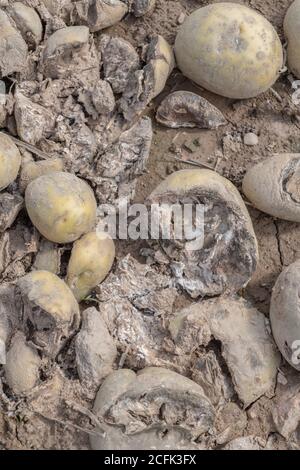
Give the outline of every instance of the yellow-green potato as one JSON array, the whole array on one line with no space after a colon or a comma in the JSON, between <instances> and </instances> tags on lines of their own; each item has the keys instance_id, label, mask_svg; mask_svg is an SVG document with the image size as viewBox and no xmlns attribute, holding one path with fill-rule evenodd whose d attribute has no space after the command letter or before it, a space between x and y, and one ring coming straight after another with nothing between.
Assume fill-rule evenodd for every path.
<instances>
[{"instance_id":1,"label":"yellow-green potato","mask_svg":"<svg viewBox=\"0 0 300 470\"><path fill-rule=\"evenodd\" d=\"M21 156L19 151L17 147L13 142L6 134L0 133L0 190L4 189L16 179L20 168L21 162Z\"/></svg>"},{"instance_id":2,"label":"yellow-green potato","mask_svg":"<svg viewBox=\"0 0 300 470\"><path fill-rule=\"evenodd\" d=\"M289 8L285 17L284 24L284 29L285 35L288 41L287 55L288 61L288 65L292 73L298 78L300 78L300 0L295 0Z\"/></svg>"},{"instance_id":3,"label":"yellow-green potato","mask_svg":"<svg viewBox=\"0 0 300 470\"><path fill-rule=\"evenodd\" d=\"M103 281L111 269L115 256L115 248L114 243L108 234L101 232L92 232L83 236L81 239L74 243L67 271L67 282L78 301L80 301L90 293L92 289Z\"/></svg>"},{"instance_id":4,"label":"yellow-green potato","mask_svg":"<svg viewBox=\"0 0 300 470\"><path fill-rule=\"evenodd\" d=\"M206 89L223 96L236 99L242 99L254 97L269 89L277 79L283 64L283 52L280 40L274 28L265 18L255 11L245 6L232 3L217 3L196 10L185 20L178 33L175 44L175 54L178 66L184 75Z\"/></svg>"},{"instance_id":5,"label":"yellow-green potato","mask_svg":"<svg viewBox=\"0 0 300 470\"><path fill-rule=\"evenodd\" d=\"M31 182L27 187L25 193L25 203L28 214L33 224L46 239L58 243L66 243L71 242L77 239L83 234L88 232L94 227L96 219L96 201L92 190L86 182L71 174L63 172L55 172L43 175Z\"/></svg>"}]
</instances>

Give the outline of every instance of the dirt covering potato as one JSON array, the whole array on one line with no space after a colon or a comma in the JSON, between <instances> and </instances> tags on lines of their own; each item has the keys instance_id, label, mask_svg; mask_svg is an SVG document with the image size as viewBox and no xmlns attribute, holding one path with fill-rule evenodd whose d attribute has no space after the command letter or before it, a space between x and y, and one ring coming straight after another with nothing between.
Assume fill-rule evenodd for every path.
<instances>
[{"instance_id":1,"label":"dirt covering potato","mask_svg":"<svg viewBox=\"0 0 300 470\"><path fill-rule=\"evenodd\" d=\"M88 26L91 32L95 32L109 27L119 22L125 15L128 11L128 7L125 2L118 0L83 0L75 2L74 10L75 8L74 14L77 24L82 24Z\"/></svg>"},{"instance_id":2,"label":"dirt covering potato","mask_svg":"<svg viewBox=\"0 0 300 470\"><path fill-rule=\"evenodd\" d=\"M246 196L256 208L272 216L289 221L300 222L300 160L300 154L288 154L279 154L257 164L248 171L245 176L243 182L243 191Z\"/></svg>"},{"instance_id":3,"label":"dirt covering potato","mask_svg":"<svg viewBox=\"0 0 300 470\"><path fill-rule=\"evenodd\" d=\"M286 14L284 21L284 29L285 35L288 41L287 56L289 69L296 77L300 79L300 33L299 35L300 27L300 0L295 0L291 5Z\"/></svg>"},{"instance_id":4,"label":"dirt covering potato","mask_svg":"<svg viewBox=\"0 0 300 470\"><path fill-rule=\"evenodd\" d=\"M99 232L95 231L84 235L81 239L76 241L73 246L67 270L67 283L74 294L75 298L79 301L86 297L91 291L95 287L103 281L111 269L115 255L115 248L114 243L110 236L103 232Z\"/></svg>"},{"instance_id":5,"label":"dirt covering potato","mask_svg":"<svg viewBox=\"0 0 300 470\"><path fill-rule=\"evenodd\" d=\"M239 193L232 183L215 172L206 170L184 170L173 173L162 182L152 193L149 198L149 204L199 204L204 210L204 238L202 248L190 249L189 240L177 240L172 236L173 230L172 228L170 240L160 239L160 245L170 261L170 266L177 283L193 297L219 295L225 292L236 292L248 283L256 268L258 257L257 243L249 213ZM166 223L161 218L160 224Z\"/></svg>"},{"instance_id":6,"label":"dirt covering potato","mask_svg":"<svg viewBox=\"0 0 300 470\"><path fill-rule=\"evenodd\" d=\"M167 369L151 367L142 370L137 373L127 369L118 370L109 375L102 385L96 397L93 410L97 417L100 418L102 427L99 431L106 431L103 437L91 437L91 445L94 450L123 449L141 449L194 448L193 441L211 428L214 420L214 410L209 400L205 395L200 385L183 376Z\"/></svg>"},{"instance_id":7,"label":"dirt covering potato","mask_svg":"<svg viewBox=\"0 0 300 470\"><path fill-rule=\"evenodd\" d=\"M21 155L17 147L10 138L10 137L0 132L0 190L4 189L16 179L20 168L21 162Z\"/></svg>"},{"instance_id":8,"label":"dirt covering potato","mask_svg":"<svg viewBox=\"0 0 300 470\"><path fill-rule=\"evenodd\" d=\"M66 243L71 242L77 239L83 234L89 232L95 224L96 216L96 201L92 189L88 186L86 182L71 174L63 172L55 172L38 177L27 186L25 194L25 203L28 214L33 224L46 239L58 243Z\"/></svg>"},{"instance_id":9,"label":"dirt covering potato","mask_svg":"<svg viewBox=\"0 0 300 470\"><path fill-rule=\"evenodd\" d=\"M18 286L24 306L23 307L23 320L24 330L33 343L39 349L49 356L54 357L64 345L67 340L75 331L79 325L79 319L80 315L78 303L66 283L53 273L46 271L33 271L18 280Z\"/></svg>"},{"instance_id":10,"label":"dirt covering potato","mask_svg":"<svg viewBox=\"0 0 300 470\"><path fill-rule=\"evenodd\" d=\"M300 308L299 293L300 271L300 261L298 260L283 271L277 280L272 294L270 312L270 317L273 335L276 343L281 353L291 366L300 372Z\"/></svg>"},{"instance_id":11,"label":"dirt covering potato","mask_svg":"<svg viewBox=\"0 0 300 470\"><path fill-rule=\"evenodd\" d=\"M229 3L217 3L198 9L188 16L179 30L175 43L175 53L177 64L183 74L201 86L210 91L229 98L242 99L254 97L267 90L275 83L283 66L283 52L280 40L274 28L265 18L255 11L243 5L227 2Z\"/></svg>"}]
</instances>

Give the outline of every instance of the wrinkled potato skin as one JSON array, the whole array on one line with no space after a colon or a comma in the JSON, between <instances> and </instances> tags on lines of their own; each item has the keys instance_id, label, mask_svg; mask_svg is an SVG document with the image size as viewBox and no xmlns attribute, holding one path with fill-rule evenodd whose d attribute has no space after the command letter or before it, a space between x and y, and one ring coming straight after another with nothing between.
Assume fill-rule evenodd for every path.
<instances>
[{"instance_id":1,"label":"wrinkled potato skin","mask_svg":"<svg viewBox=\"0 0 300 470\"><path fill-rule=\"evenodd\" d=\"M4 189L16 179L20 168L21 162L21 156L19 151L17 147L9 137L2 133L0 133L0 191Z\"/></svg>"},{"instance_id":2,"label":"wrinkled potato skin","mask_svg":"<svg viewBox=\"0 0 300 470\"><path fill-rule=\"evenodd\" d=\"M272 331L275 341L281 353L291 366L300 372L300 364L295 360L299 359L300 342L300 306L299 295L300 273L300 260L298 260L283 271L277 280L272 294L270 312L270 316Z\"/></svg>"},{"instance_id":3,"label":"wrinkled potato skin","mask_svg":"<svg viewBox=\"0 0 300 470\"><path fill-rule=\"evenodd\" d=\"M185 21L179 30L175 44L175 54L178 66L184 75L208 90L228 98L243 99L254 97L268 90L275 82L283 65L283 52L280 40L273 26L261 15L245 6L231 3L218 3L195 10Z\"/></svg>"},{"instance_id":4,"label":"wrinkled potato skin","mask_svg":"<svg viewBox=\"0 0 300 470\"><path fill-rule=\"evenodd\" d=\"M31 182L27 187L25 193L25 202L28 214L33 224L46 239L58 243L66 243L74 241L79 238L82 234L89 232L95 224L96 218L96 201L92 189L88 186L86 182L71 174L62 172L54 172L40 177Z\"/></svg>"},{"instance_id":5,"label":"wrinkled potato skin","mask_svg":"<svg viewBox=\"0 0 300 470\"><path fill-rule=\"evenodd\" d=\"M288 65L291 72L300 80L300 0L295 0L289 8L284 21L284 29L285 35L288 41L287 55L288 61Z\"/></svg>"},{"instance_id":6,"label":"wrinkled potato skin","mask_svg":"<svg viewBox=\"0 0 300 470\"><path fill-rule=\"evenodd\" d=\"M65 322L69 322L74 316L79 318L79 306L71 291L64 281L54 274L50 272L41 270L31 272L19 280L19 284L22 294L26 295L30 301L49 313L56 318Z\"/></svg>"},{"instance_id":7,"label":"wrinkled potato skin","mask_svg":"<svg viewBox=\"0 0 300 470\"><path fill-rule=\"evenodd\" d=\"M85 235L79 240L74 243L67 271L67 283L74 294L75 298L79 301L86 297L91 291L95 287L103 281L111 269L115 256L115 248L113 240L107 234L103 233L92 232Z\"/></svg>"}]
</instances>

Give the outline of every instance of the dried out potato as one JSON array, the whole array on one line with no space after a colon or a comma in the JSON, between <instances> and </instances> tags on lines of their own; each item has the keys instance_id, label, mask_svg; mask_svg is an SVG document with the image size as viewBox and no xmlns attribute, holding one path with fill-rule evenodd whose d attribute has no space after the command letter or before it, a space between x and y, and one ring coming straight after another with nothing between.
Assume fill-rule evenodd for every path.
<instances>
[{"instance_id":1,"label":"dried out potato","mask_svg":"<svg viewBox=\"0 0 300 470\"><path fill-rule=\"evenodd\" d=\"M119 22L125 15L128 11L128 7L125 1L115 0L83 0L75 2L75 11L74 13L76 24L82 24L88 26L91 32L95 32L109 27Z\"/></svg>"},{"instance_id":2,"label":"dried out potato","mask_svg":"<svg viewBox=\"0 0 300 470\"><path fill-rule=\"evenodd\" d=\"M17 26L19 31L21 32L26 42L30 44L35 46L39 44L42 39L43 29L40 17L39 16L35 9L28 6L21 2L14 2L9 8L9 14L13 19Z\"/></svg>"},{"instance_id":3,"label":"dried out potato","mask_svg":"<svg viewBox=\"0 0 300 470\"><path fill-rule=\"evenodd\" d=\"M29 161L22 164L19 183L20 191L23 193L30 182L31 183L35 179L43 175L48 174L54 172L59 172L63 171L64 164L62 159L56 158L51 159L39 161Z\"/></svg>"},{"instance_id":4,"label":"dried out potato","mask_svg":"<svg viewBox=\"0 0 300 470\"><path fill-rule=\"evenodd\" d=\"M22 71L25 67L28 51L27 45L19 31L13 27L7 14L2 10L0 10L0 32L1 30L0 39L0 76L4 77L13 73Z\"/></svg>"},{"instance_id":5,"label":"dried out potato","mask_svg":"<svg viewBox=\"0 0 300 470\"><path fill-rule=\"evenodd\" d=\"M272 216L289 221L300 222L300 154L279 154L257 164L248 170L243 181L243 192L256 208Z\"/></svg>"},{"instance_id":6,"label":"dried out potato","mask_svg":"<svg viewBox=\"0 0 300 470\"><path fill-rule=\"evenodd\" d=\"M236 292L248 283L256 268L258 260L258 252L257 243L251 220L245 205L239 193L232 183L215 172L208 170L182 170L172 174L163 181L152 193L149 198L149 203L168 204L200 204L204 209L204 238L203 247L191 250L186 240L179 240L172 239L173 228L171 223L171 240L160 239L160 245L170 260L170 266L177 283L193 297L219 295L225 292Z\"/></svg>"},{"instance_id":7,"label":"dried out potato","mask_svg":"<svg viewBox=\"0 0 300 470\"><path fill-rule=\"evenodd\" d=\"M175 53L177 64L183 74L198 84L213 92L229 98L242 99L254 97L267 90L275 83L283 66L283 52L281 42L273 26L261 15L255 11L243 5L227 2L222 2L200 8L188 16L180 28L175 41Z\"/></svg>"},{"instance_id":8,"label":"dried out potato","mask_svg":"<svg viewBox=\"0 0 300 470\"><path fill-rule=\"evenodd\" d=\"M190 128L197 127L202 128L215 129L222 125L226 124L226 120L221 112L204 98L194 93L186 91L176 91L167 96L161 103L158 108L156 115L156 120L161 124L168 127L175 128L186 127Z\"/></svg>"},{"instance_id":9,"label":"dried out potato","mask_svg":"<svg viewBox=\"0 0 300 470\"><path fill-rule=\"evenodd\" d=\"M288 10L284 20L284 29L285 35L288 41L287 53L288 65L291 71L296 77L300 79L300 55L299 51L300 47L300 37L299 33L300 25L300 0L295 0L291 5Z\"/></svg>"},{"instance_id":10,"label":"dried out potato","mask_svg":"<svg viewBox=\"0 0 300 470\"><path fill-rule=\"evenodd\" d=\"M46 239L58 243L65 243L73 241L77 239L83 234L88 232L94 227L96 219L96 201L92 189L88 186L86 182L71 174L62 172L54 172L39 177L34 180L27 186L25 194L25 203L28 214L33 224Z\"/></svg>"},{"instance_id":11,"label":"dried out potato","mask_svg":"<svg viewBox=\"0 0 300 470\"><path fill-rule=\"evenodd\" d=\"M71 335L75 332L79 325L80 312L78 304L67 284L54 274L47 271L33 271L18 280L18 287L20 291L23 302L23 328L31 339L32 343L50 357L55 357Z\"/></svg>"},{"instance_id":12,"label":"dried out potato","mask_svg":"<svg viewBox=\"0 0 300 470\"><path fill-rule=\"evenodd\" d=\"M136 374L132 371L124 369L112 373L103 383L96 397L93 411L100 418L105 430L105 435L101 437L91 437L91 445L93 449L148 449L166 449L176 445L176 448L194 448L193 441L211 428L214 420L214 411L209 399L205 396L201 387L189 379L167 369L150 367L142 370Z\"/></svg>"},{"instance_id":13,"label":"dried out potato","mask_svg":"<svg viewBox=\"0 0 300 470\"><path fill-rule=\"evenodd\" d=\"M6 380L11 390L17 395L25 393L31 390L35 386L37 385L39 378L39 369L41 365L41 360L37 352L31 347L26 344L26 340L24 334L18 331L12 338L10 347L7 354L7 360L4 368Z\"/></svg>"},{"instance_id":14,"label":"dried out potato","mask_svg":"<svg viewBox=\"0 0 300 470\"><path fill-rule=\"evenodd\" d=\"M10 137L0 132L0 190L4 189L12 183L17 177L20 168L21 162L21 155L17 147L14 143L10 138Z\"/></svg>"},{"instance_id":15,"label":"dried out potato","mask_svg":"<svg viewBox=\"0 0 300 470\"><path fill-rule=\"evenodd\" d=\"M300 323L299 292L300 270L300 262L299 260L283 270L278 279L272 293L270 312L270 317L273 335L276 343L281 353L291 366L300 371Z\"/></svg>"},{"instance_id":16,"label":"dried out potato","mask_svg":"<svg viewBox=\"0 0 300 470\"><path fill-rule=\"evenodd\" d=\"M23 206L24 201L21 196L17 194L1 193L0 196L0 233L1 233L8 229L14 222Z\"/></svg>"},{"instance_id":17,"label":"dried out potato","mask_svg":"<svg viewBox=\"0 0 300 470\"><path fill-rule=\"evenodd\" d=\"M69 262L67 272L67 282L75 297L79 301L86 297L93 289L103 281L111 269L115 256L115 248L114 243L110 236L103 232L96 231L88 233L74 243Z\"/></svg>"}]
</instances>

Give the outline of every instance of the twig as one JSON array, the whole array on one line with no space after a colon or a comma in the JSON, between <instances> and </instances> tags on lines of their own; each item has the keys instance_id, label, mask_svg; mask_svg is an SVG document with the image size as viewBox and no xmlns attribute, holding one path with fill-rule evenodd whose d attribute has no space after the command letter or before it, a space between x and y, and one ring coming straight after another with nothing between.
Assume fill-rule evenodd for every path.
<instances>
[{"instance_id":1,"label":"twig","mask_svg":"<svg viewBox=\"0 0 300 470\"><path fill-rule=\"evenodd\" d=\"M283 100L281 96L279 94L275 89L271 87L270 90L277 100L281 103L283 102Z\"/></svg>"},{"instance_id":2,"label":"twig","mask_svg":"<svg viewBox=\"0 0 300 470\"><path fill-rule=\"evenodd\" d=\"M183 164L188 164L194 166L200 167L204 167L210 169L214 171L215 169L215 168L207 164L201 162L197 162L192 160L184 160L178 157L172 156L169 157Z\"/></svg>"},{"instance_id":3,"label":"twig","mask_svg":"<svg viewBox=\"0 0 300 470\"><path fill-rule=\"evenodd\" d=\"M98 419L96 415L89 410L83 406L79 404L72 401L68 400L65 399L64 401L66 405L75 411L76 411L86 416L101 430L102 430L102 434L104 437L105 433L105 432L102 428L102 424L100 420Z\"/></svg>"},{"instance_id":4,"label":"twig","mask_svg":"<svg viewBox=\"0 0 300 470\"><path fill-rule=\"evenodd\" d=\"M82 427L68 421L59 420L59 419L47 416L39 412L32 410L31 411L42 418L60 425L66 427L70 427L75 429L81 432L83 432L87 434L96 436L101 437L105 436L101 433L96 432Z\"/></svg>"},{"instance_id":5,"label":"twig","mask_svg":"<svg viewBox=\"0 0 300 470\"><path fill-rule=\"evenodd\" d=\"M50 158L47 154L33 146L33 145L26 143L17 138L12 136L6 132L2 132L4 131L0 132L10 137L11 140L15 142L17 146L24 148L29 151L35 154L44 159L50 159Z\"/></svg>"}]
</instances>

